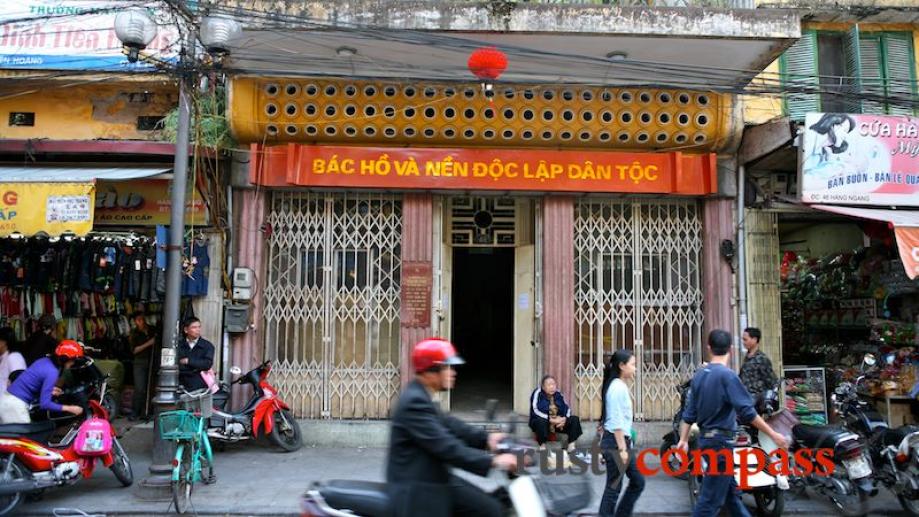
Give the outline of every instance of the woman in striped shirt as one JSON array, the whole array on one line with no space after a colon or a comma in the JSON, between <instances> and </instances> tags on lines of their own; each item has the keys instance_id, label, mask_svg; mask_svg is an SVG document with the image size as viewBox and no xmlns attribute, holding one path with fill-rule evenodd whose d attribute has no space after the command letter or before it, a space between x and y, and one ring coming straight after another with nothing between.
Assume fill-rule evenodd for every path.
<instances>
[{"instance_id":1,"label":"woman in striped shirt","mask_svg":"<svg viewBox=\"0 0 919 517\"><path fill-rule=\"evenodd\" d=\"M645 482L644 478L637 468L635 458L630 452L632 446L632 427L633 415L632 402L629 388L625 381L633 379L636 371L636 359L629 350L617 350L604 368L604 376L602 388L603 397L601 450L606 463L607 481L598 512L601 517L630 517L636 502L644 488ZM621 500L619 498L623 481L623 471L628 478L628 486Z\"/></svg>"}]
</instances>

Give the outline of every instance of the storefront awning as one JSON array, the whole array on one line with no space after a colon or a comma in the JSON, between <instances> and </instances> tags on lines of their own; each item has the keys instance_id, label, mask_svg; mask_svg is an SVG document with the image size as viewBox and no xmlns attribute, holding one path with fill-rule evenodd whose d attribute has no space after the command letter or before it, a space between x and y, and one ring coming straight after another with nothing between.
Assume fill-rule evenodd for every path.
<instances>
[{"instance_id":1,"label":"storefront awning","mask_svg":"<svg viewBox=\"0 0 919 517\"><path fill-rule=\"evenodd\" d=\"M886 222L893 226L901 259L904 265L907 274L910 279L916 279L919 275L919 210L901 210L879 209L858 208L828 205L809 205L813 208L824 211L864 219Z\"/></svg>"},{"instance_id":2,"label":"storefront awning","mask_svg":"<svg viewBox=\"0 0 919 517\"><path fill-rule=\"evenodd\" d=\"M27 182L32 183L55 182L83 183L98 180L126 180L151 177L170 172L169 168L155 167L82 167L50 166L46 167L0 166L0 182Z\"/></svg>"}]
</instances>

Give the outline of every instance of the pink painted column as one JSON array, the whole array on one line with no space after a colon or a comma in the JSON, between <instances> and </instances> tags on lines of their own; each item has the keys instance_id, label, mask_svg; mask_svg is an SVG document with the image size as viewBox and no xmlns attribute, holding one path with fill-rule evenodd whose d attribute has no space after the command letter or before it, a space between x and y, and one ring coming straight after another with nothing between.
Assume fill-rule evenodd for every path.
<instances>
[{"instance_id":1,"label":"pink painted column","mask_svg":"<svg viewBox=\"0 0 919 517\"><path fill-rule=\"evenodd\" d=\"M432 195L427 193L412 193L403 195L402 208L402 233L401 256L403 268L402 279L406 280L405 267L407 263L417 266L427 267L428 274L427 283L429 291L433 285L433 202ZM401 363L400 368L402 385L407 384L414 376L411 366L410 354L413 346L419 341L431 335L430 316L425 323L406 321L405 315L411 301L407 299L403 288L403 295L400 301L403 316L401 320ZM430 314L433 291L428 298L428 307L410 307L414 310Z\"/></svg>"},{"instance_id":2,"label":"pink painted column","mask_svg":"<svg viewBox=\"0 0 919 517\"><path fill-rule=\"evenodd\" d=\"M255 272L257 281L253 298L250 303L251 322L255 327L244 334L231 334L231 350L230 359L231 365L239 366L244 373L264 361L264 341L262 330L263 293L267 277L266 272L265 238L261 228L266 216L266 203L267 195L265 189L242 190L234 200L239 208L233 222L235 246L234 267L242 267L251 269ZM248 394L242 394L238 389L233 392L233 405L241 403Z\"/></svg>"},{"instance_id":3,"label":"pink painted column","mask_svg":"<svg viewBox=\"0 0 919 517\"><path fill-rule=\"evenodd\" d=\"M732 199L710 198L703 201L703 240L702 263L703 312L704 316L703 331L703 350L709 332L713 329L724 329L736 335L734 316L733 283L733 273L729 264L720 254L721 242L726 239L734 242L736 237L734 219L735 203Z\"/></svg>"},{"instance_id":4,"label":"pink painted column","mask_svg":"<svg viewBox=\"0 0 919 517\"><path fill-rule=\"evenodd\" d=\"M543 217L543 349L546 372L555 375L559 383L559 387L573 405L577 403L574 388L575 349L574 344L575 331L574 252L574 200L570 197L546 196L544 200Z\"/></svg>"}]
</instances>

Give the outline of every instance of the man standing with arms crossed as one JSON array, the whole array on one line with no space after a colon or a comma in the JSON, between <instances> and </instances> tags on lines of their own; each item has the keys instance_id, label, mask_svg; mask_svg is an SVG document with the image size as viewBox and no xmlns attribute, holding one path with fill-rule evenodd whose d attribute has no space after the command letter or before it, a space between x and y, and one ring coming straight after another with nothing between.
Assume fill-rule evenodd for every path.
<instances>
[{"instance_id":1,"label":"man standing with arms crossed","mask_svg":"<svg viewBox=\"0 0 919 517\"><path fill-rule=\"evenodd\" d=\"M752 399L738 377L729 366L732 336L724 330L713 330L708 337L708 346L712 361L695 373L681 424L679 450L688 451L688 439L691 425L696 422L700 428L699 449L713 451L718 463L717 474L704 476L699 498L693 512L693 517L714 517L726 503L732 516L749 517L749 513L742 503L732 471L728 469L726 458L732 455L734 434L738 419L745 424L751 424L770 437L779 448L788 449L787 440L773 429L756 413Z\"/></svg>"}]
</instances>

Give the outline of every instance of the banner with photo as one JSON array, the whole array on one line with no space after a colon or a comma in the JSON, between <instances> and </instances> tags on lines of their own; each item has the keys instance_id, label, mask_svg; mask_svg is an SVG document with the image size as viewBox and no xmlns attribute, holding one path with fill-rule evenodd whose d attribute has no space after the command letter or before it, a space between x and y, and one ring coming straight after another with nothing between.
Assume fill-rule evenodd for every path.
<instances>
[{"instance_id":1,"label":"banner with photo","mask_svg":"<svg viewBox=\"0 0 919 517\"><path fill-rule=\"evenodd\" d=\"M888 206L919 206L919 118L898 116L854 115L835 113L811 113L806 117L800 154L799 181L802 201L812 203Z\"/></svg>"}]
</instances>

